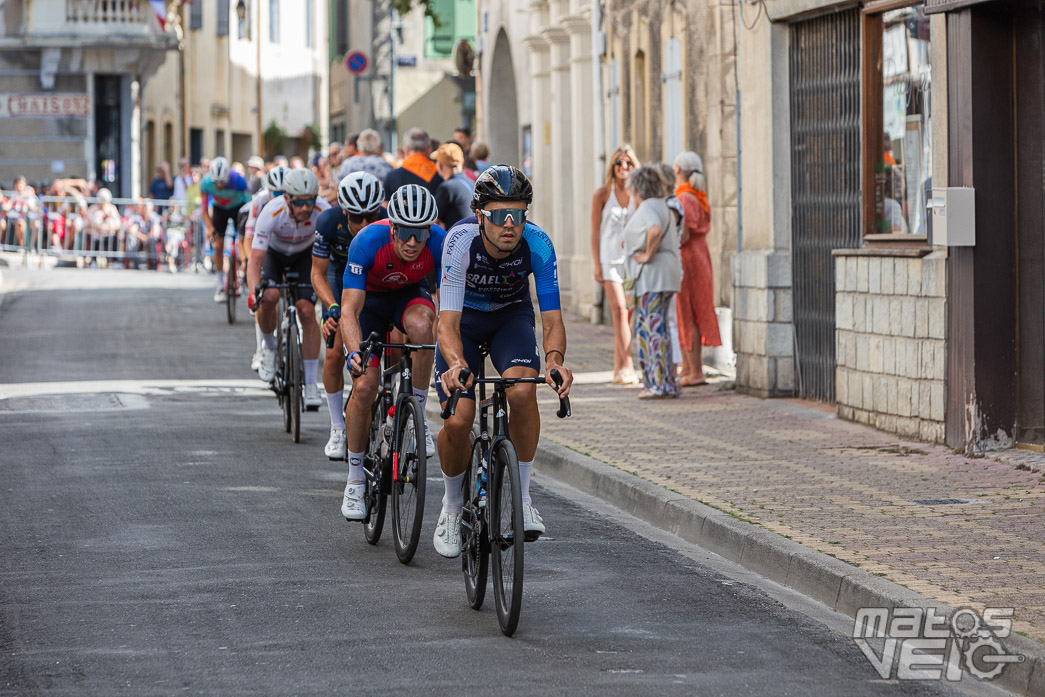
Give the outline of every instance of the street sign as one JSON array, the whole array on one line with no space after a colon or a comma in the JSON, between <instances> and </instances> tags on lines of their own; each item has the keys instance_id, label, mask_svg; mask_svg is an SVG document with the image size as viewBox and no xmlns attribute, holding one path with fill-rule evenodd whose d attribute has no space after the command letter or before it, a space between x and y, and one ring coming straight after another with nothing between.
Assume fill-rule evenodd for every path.
<instances>
[{"instance_id":1,"label":"street sign","mask_svg":"<svg viewBox=\"0 0 1045 697\"><path fill-rule=\"evenodd\" d=\"M348 70L352 73L357 75L360 74L366 70L369 64L368 58L363 52L357 51L352 51L345 57L345 63Z\"/></svg>"}]
</instances>

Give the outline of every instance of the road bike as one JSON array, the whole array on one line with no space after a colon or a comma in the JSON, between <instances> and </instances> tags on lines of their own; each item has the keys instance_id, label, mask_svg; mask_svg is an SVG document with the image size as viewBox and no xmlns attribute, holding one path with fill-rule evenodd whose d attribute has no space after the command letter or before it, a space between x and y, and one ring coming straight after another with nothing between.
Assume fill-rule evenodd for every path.
<instances>
[{"instance_id":1,"label":"road bike","mask_svg":"<svg viewBox=\"0 0 1045 697\"><path fill-rule=\"evenodd\" d=\"M492 558L494 595L499 626L504 635L512 636L518 625L521 610L523 583L524 545L517 542L526 537L523 531L522 497L517 453L508 435L508 406L506 390L516 384L547 384L544 376L529 378L485 378L485 361L489 347L483 345L480 352L482 358L478 377L475 381L479 395L478 427L471 432L471 454L463 482L464 504L461 520L462 566L469 605L476 610L481 609L485 598L489 568ZM444 420L454 414L462 391L456 390L441 412ZM558 418L567 418L571 413L569 398L565 397L559 400ZM557 386L562 384L561 373L554 369L548 373ZM460 379L463 384L471 376L470 371L462 369ZM486 387L493 384L493 396L486 398Z\"/></svg>"},{"instance_id":2,"label":"road bike","mask_svg":"<svg viewBox=\"0 0 1045 697\"><path fill-rule=\"evenodd\" d=\"M295 272L287 272L283 283L270 283L266 286L260 285L255 289L255 297L260 298L264 288L276 288L280 289L279 311L280 319L276 328L277 350L276 372L270 386L275 393L283 412L283 420L285 431L292 434L293 443L300 442L301 415L305 408L303 393L304 383L304 366L302 358L302 327L293 296L292 289L297 286L299 275Z\"/></svg>"},{"instance_id":3,"label":"road bike","mask_svg":"<svg viewBox=\"0 0 1045 697\"><path fill-rule=\"evenodd\" d=\"M423 517L427 472L425 418L421 402L413 393L411 353L422 350L436 350L434 345L381 342L378 332L373 332L360 346L362 365L367 366L374 352L380 352L379 368L380 386L371 407L371 423L363 464L366 479L365 498L367 514L363 521L365 539L372 545L376 545L381 537L389 494L392 500L393 543L400 563L407 564L413 559L419 541ZM399 360L393 364L392 352L398 350ZM398 374L398 384L393 382Z\"/></svg>"}]
</instances>

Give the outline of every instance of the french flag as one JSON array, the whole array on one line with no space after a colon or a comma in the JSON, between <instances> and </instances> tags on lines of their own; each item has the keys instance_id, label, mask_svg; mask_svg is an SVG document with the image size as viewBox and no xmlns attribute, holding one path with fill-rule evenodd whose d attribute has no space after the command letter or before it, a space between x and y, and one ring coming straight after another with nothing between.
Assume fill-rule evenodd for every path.
<instances>
[{"instance_id":1,"label":"french flag","mask_svg":"<svg viewBox=\"0 0 1045 697\"><path fill-rule=\"evenodd\" d=\"M161 29L165 29L167 14L167 10L165 0L150 0L150 3L161 27Z\"/></svg>"}]
</instances>

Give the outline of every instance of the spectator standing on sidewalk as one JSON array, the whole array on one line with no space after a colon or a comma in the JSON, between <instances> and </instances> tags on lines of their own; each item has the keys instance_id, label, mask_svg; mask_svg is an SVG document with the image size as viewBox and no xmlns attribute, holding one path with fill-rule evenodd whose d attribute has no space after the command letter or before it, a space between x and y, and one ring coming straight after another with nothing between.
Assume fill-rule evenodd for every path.
<instances>
[{"instance_id":1,"label":"spectator standing on sidewalk","mask_svg":"<svg viewBox=\"0 0 1045 697\"><path fill-rule=\"evenodd\" d=\"M179 172L173 181L173 198L178 201L183 201L187 199L187 192L188 188L193 186L194 182L189 161L187 158L181 158L178 163L179 167Z\"/></svg>"},{"instance_id":2,"label":"spectator standing on sidewalk","mask_svg":"<svg viewBox=\"0 0 1045 697\"><path fill-rule=\"evenodd\" d=\"M489 161L490 153L488 145L482 141L473 141L472 145L469 151L469 156L474 164L474 170L467 170L466 173L473 180L477 178L479 174L487 169L492 165Z\"/></svg>"},{"instance_id":3,"label":"spectator standing on sidewalk","mask_svg":"<svg viewBox=\"0 0 1045 697\"><path fill-rule=\"evenodd\" d=\"M595 191L592 201L591 219L592 229L591 234L595 280L602 285L611 316L614 333L614 363L612 383L617 384L638 384L638 378L635 373L631 353L631 314L626 305L623 284L625 276L624 231L629 214L636 208L626 187L627 176L638 164L637 156L629 145L622 145L616 149L610 159L604 184Z\"/></svg>"},{"instance_id":4,"label":"spectator standing on sidewalk","mask_svg":"<svg viewBox=\"0 0 1045 697\"><path fill-rule=\"evenodd\" d=\"M23 246L26 242L26 230L30 231L29 245L34 245L37 233L42 227L40 211L40 203L34 188L28 185L27 180L23 175L15 178L13 190L8 200L9 208L6 215L10 225L14 226L18 245Z\"/></svg>"},{"instance_id":5,"label":"spectator standing on sidewalk","mask_svg":"<svg viewBox=\"0 0 1045 697\"><path fill-rule=\"evenodd\" d=\"M672 361L669 328L670 307L681 283L681 263L679 251L678 228L673 214L665 201L663 181L656 167L641 167L628 174L627 188L635 200L636 209L629 218L624 231L626 278L634 279L635 315L635 334L644 388L639 395L640 399L677 397L679 393Z\"/></svg>"},{"instance_id":6,"label":"spectator standing on sidewalk","mask_svg":"<svg viewBox=\"0 0 1045 697\"><path fill-rule=\"evenodd\" d=\"M348 175L354 172L368 172L383 182L393 169L382 156L382 149L381 136L376 130L368 128L359 133L356 139L356 146L357 154L347 158L342 162L338 171L338 181L335 186Z\"/></svg>"},{"instance_id":7,"label":"spectator standing on sidewalk","mask_svg":"<svg viewBox=\"0 0 1045 697\"><path fill-rule=\"evenodd\" d=\"M174 193L174 182L172 178L170 163L163 161L156 167L156 176L151 182L148 190L149 198L162 201L166 201L173 197Z\"/></svg>"},{"instance_id":8,"label":"spectator standing on sidewalk","mask_svg":"<svg viewBox=\"0 0 1045 697\"><path fill-rule=\"evenodd\" d=\"M710 229L710 208L707 195L702 160L694 151L684 151L675 158L673 167L676 181L676 195L685 210L684 226L681 236L681 254L683 273L681 288L677 298L677 309L680 337L683 353L683 366L679 381L680 386L692 386L706 384L706 378L703 371L702 346L721 346L721 340L713 299L713 275L711 258L706 239Z\"/></svg>"},{"instance_id":9,"label":"spectator standing on sidewalk","mask_svg":"<svg viewBox=\"0 0 1045 697\"><path fill-rule=\"evenodd\" d=\"M442 145L433 153L432 158L436 163L438 174L444 180L436 190L435 197L439 216L437 223L447 231L459 221L473 215L470 207L473 193L473 183L462 171L464 156L462 149L457 143L449 142Z\"/></svg>"},{"instance_id":10,"label":"spectator standing on sidewalk","mask_svg":"<svg viewBox=\"0 0 1045 697\"><path fill-rule=\"evenodd\" d=\"M247 161L248 183L248 190L251 195L256 194L264 186L265 174L265 164L264 159L257 155L249 156Z\"/></svg>"},{"instance_id":11,"label":"spectator standing on sidewalk","mask_svg":"<svg viewBox=\"0 0 1045 697\"><path fill-rule=\"evenodd\" d=\"M412 128L406 135L403 145L405 156L400 167L391 171L384 180L384 191L386 197L390 197L402 186L409 184L417 184L423 186L431 193L435 195L439 185L443 180L436 171L436 164L429 159L429 155L432 150L431 145L431 140L427 132L420 128Z\"/></svg>"}]
</instances>

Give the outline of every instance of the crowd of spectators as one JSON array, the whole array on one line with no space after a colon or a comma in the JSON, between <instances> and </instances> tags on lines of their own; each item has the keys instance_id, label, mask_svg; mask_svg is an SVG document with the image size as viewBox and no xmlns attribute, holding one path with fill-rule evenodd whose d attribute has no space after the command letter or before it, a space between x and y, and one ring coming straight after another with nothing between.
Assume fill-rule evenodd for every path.
<instances>
[{"instance_id":1,"label":"crowd of spectators","mask_svg":"<svg viewBox=\"0 0 1045 697\"><path fill-rule=\"evenodd\" d=\"M71 255L86 265L161 268L167 265L173 270L196 258L204 259L203 240L199 208L204 204L198 185L209 168L208 157L193 164L186 157L178 161L176 174L168 162L159 162L143 197L116 205L111 191L93 179L66 178L32 185L21 175L10 186L0 185L0 250L24 249ZM370 171L384 181L394 172L402 170L404 162L414 153L431 169L430 183L435 190L443 179L436 171L442 171L463 193L488 164L489 150L484 143L472 140L469 130L461 127L445 142L455 147L443 147L418 128L410 132L396 154L384 152L380 134L371 128L349 136L343 144L336 142L312 157L308 164L320 181L320 195L335 203L337 183L349 171ZM276 164L296 168L306 167L304 158L277 156L268 161L256 155L231 166L247 179L252 193L262 188L267 171ZM444 198L452 199L456 189L444 187ZM447 223L453 218L444 204L443 218Z\"/></svg>"}]
</instances>

